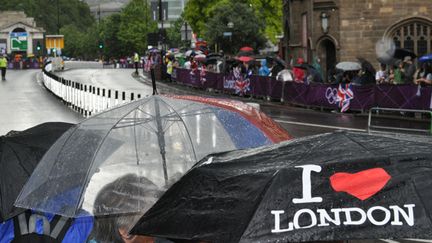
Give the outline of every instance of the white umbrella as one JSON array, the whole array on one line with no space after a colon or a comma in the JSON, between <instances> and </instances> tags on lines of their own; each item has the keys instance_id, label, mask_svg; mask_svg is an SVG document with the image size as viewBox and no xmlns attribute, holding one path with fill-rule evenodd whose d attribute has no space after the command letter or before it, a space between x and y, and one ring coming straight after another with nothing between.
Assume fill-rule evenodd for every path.
<instances>
[{"instance_id":1,"label":"white umbrella","mask_svg":"<svg viewBox=\"0 0 432 243\"><path fill-rule=\"evenodd\" d=\"M185 52L185 56L189 57L190 56L195 52L193 50L189 50Z\"/></svg>"},{"instance_id":2,"label":"white umbrella","mask_svg":"<svg viewBox=\"0 0 432 243\"><path fill-rule=\"evenodd\" d=\"M289 81L293 81L293 76L290 70L286 69L285 69L281 71L277 74L276 80L277 79L279 81L285 81L283 82Z\"/></svg>"},{"instance_id":3,"label":"white umbrella","mask_svg":"<svg viewBox=\"0 0 432 243\"><path fill-rule=\"evenodd\" d=\"M338 69L340 69L344 71L354 71L359 70L361 69L361 65L359 63L355 62L341 62L336 65L337 70Z\"/></svg>"}]
</instances>

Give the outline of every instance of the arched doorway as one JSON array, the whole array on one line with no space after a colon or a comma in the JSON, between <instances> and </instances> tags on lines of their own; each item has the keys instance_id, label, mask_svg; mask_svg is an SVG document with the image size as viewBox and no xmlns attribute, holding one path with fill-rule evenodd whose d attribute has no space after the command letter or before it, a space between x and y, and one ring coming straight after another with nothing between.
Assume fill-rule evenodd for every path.
<instances>
[{"instance_id":1,"label":"arched doorway","mask_svg":"<svg viewBox=\"0 0 432 243\"><path fill-rule=\"evenodd\" d=\"M326 82L328 80L327 76L328 78L329 71L335 68L337 60L336 57L336 47L334 43L331 39L327 38L321 40L318 44L318 55L323 73L323 78Z\"/></svg>"},{"instance_id":2,"label":"arched doorway","mask_svg":"<svg viewBox=\"0 0 432 243\"><path fill-rule=\"evenodd\" d=\"M413 17L400 21L392 26L385 32L384 37L391 38L394 42L396 47L408 49L420 56L427 54L432 53L432 20L426 18L420 17Z\"/></svg>"}]
</instances>

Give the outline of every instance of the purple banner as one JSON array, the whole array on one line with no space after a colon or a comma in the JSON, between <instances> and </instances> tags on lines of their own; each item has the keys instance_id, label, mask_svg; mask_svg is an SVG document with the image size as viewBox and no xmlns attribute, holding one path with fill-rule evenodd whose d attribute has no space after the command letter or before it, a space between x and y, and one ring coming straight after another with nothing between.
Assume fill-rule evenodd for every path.
<instances>
[{"instance_id":1,"label":"purple banner","mask_svg":"<svg viewBox=\"0 0 432 243\"><path fill-rule=\"evenodd\" d=\"M239 78L239 76L232 72L227 75L216 73L206 72L204 73L199 70L176 69L176 81L185 85L200 88L212 88L218 90L223 90L232 94L249 95L260 97L269 97L273 99L282 99L282 94L285 102L299 105L323 107L333 109L338 109L339 102L338 93L338 89L339 85L334 85L315 83L309 85L301 83L289 82L282 82L270 77L252 76ZM429 110L431 106L431 96L432 88L428 86L424 87L419 87L415 85L396 85L382 84L384 85L351 86L353 97L349 100L350 104L349 109L365 111L373 107L410 109Z\"/></svg>"}]
</instances>

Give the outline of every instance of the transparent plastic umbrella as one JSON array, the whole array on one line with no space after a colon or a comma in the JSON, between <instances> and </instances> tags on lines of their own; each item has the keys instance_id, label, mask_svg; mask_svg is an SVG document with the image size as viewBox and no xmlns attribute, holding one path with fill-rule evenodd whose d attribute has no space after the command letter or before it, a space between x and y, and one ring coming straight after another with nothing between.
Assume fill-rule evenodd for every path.
<instances>
[{"instance_id":1,"label":"transparent plastic umbrella","mask_svg":"<svg viewBox=\"0 0 432 243\"><path fill-rule=\"evenodd\" d=\"M66 132L50 149L44 156L20 194L15 204L17 206L70 217L78 217L83 210L95 215L102 215L145 212L172 183L176 181L198 161L208 154L238 149L262 146L290 139L288 133L272 120L254 108L243 103L229 100L188 96L154 96L133 102L96 115L78 124ZM101 202L98 197L101 190L108 187L119 199L133 199L122 205ZM115 181L127 176L126 182L134 190L125 190L111 184Z\"/></svg>"}]
</instances>

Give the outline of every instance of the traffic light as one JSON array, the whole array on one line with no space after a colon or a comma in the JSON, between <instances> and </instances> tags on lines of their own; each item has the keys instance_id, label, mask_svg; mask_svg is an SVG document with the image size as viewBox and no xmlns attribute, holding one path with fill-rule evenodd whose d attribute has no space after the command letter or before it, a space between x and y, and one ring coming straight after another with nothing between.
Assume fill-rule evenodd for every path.
<instances>
[{"instance_id":1,"label":"traffic light","mask_svg":"<svg viewBox=\"0 0 432 243\"><path fill-rule=\"evenodd\" d=\"M99 44L99 49L103 49L104 45L103 46L103 42L100 41Z\"/></svg>"},{"instance_id":2,"label":"traffic light","mask_svg":"<svg viewBox=\"0 0 432 243\"><path fill-rule=\"evenodd\" d=\"M41 45L39 41L37 43L36 50L39 51L41 50Z\"/></svg>"}]
</instances>

